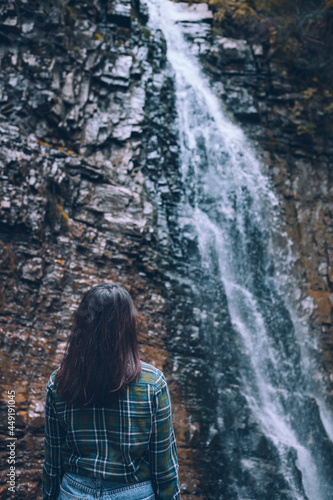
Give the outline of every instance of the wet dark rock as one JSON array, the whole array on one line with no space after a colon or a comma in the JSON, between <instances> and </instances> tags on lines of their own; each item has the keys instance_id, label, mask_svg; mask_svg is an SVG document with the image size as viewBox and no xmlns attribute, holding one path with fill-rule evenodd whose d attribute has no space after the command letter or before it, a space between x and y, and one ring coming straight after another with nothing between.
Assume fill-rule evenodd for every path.
<instances>
[{"instance_id":1,"label":"wet dark rock","mask_svg":"<svg viewBox=\"0 0 333 500\"><path fill-rule=\"evenodd\" d=\"M251 63L253 60L251 51L249 46L245 40L240 40L223 37L219 37L216 39L218 50L218 58L217 65L240 63L244 64L245 63ZM228 71L230 71L228 67Z\"/></svg>"},{"instance_id":2,"label":"wet dark rock","mask_svg":"<svg viewBox=\"0 0 333 500\"><path fill-rule=\"evenodd\" d=\"M107 13L109 20L121 26L130 27L131 25L131 0L114 0L108 3Z\"/></svg>"},{"instance_id":3,"label":"wet dark rock","mask_svg":"<svg viewBox=\"0 0 333 500\"><path fill-rule=\"evenodd\" d=\"M134 4L136 9L138 13L139 18L142 23L145 24L147 23L149 18L148 1L146 0L134 0Z\"/></svg>"},{"instance_id":4,"label":"wet dark rock","mask_svg":"<svg viewBox=\"0 0 333 500\"><path fill-rule=\"evenodd\" d=\"M186 23L190 22L203 23L201 22L212 24L213 20L213 14L208 5L204 3L198 3L190 4L183 2L178 2L179 9L176 17L176 21L179 22Z\"/></svg>"}]
</instances>

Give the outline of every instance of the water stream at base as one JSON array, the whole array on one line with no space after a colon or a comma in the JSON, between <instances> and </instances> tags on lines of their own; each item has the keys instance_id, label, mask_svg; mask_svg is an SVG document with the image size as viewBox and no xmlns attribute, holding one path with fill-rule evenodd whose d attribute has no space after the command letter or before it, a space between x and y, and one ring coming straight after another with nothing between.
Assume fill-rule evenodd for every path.
<instances>
[{"instance_id":1,"label":"water stream at base","mask_svg":"<svg viewBox=\"0 0 333 500\"><path fill-rule=\"evenodd\" d=\"M180 232L195 239L200 253L200 268L224 289L231 332L226 338L218 322L208 324L202 321L199 335L201 340L209 345L217 396L214 435L226 436L226 419L224 415L225 395L233 386L222 382L225 365L219 363L222 351L231 349L229 342L233 342L238 350L234 379L246 408L248 425L264 436L270 450L265 466L259 465L261 453L245 452L234 443L228 457L231 461L238 460L243 476L239 482L229 474L216 479L216 484L224 484L214 498L224 498L247 499L272 498L296 500L328 500L333 498L333 482L329 471L333 461L332 445L328 437L332 428L328 413L321 419L318 404L315 399L309 369L312 365L304 345L307 334L306 329L294 310L290 298L293 292L287 275L292 261L291 247L279 248L276 242L279 229L279 204L242 130L229 119L217 99L182 33L180 19L181 7L166 0L149 0L150 16L149 25L152 30L161 29L167 41L167 57L174 71L178 120L181 170L183 182L183 197L178 206L178 227ZM264 475L279 479L276 496L252 486L255 467L261 470L263 485L269 484ZM205 302L205 287L198 283L194 274L187 281L187 286L200 290L201 302ZM267 464L279 463L279 474L275 475ZM218 297L214 304L218 315ZM206 300L207 308L212 300Z\"/></svg>"}]
</instances>

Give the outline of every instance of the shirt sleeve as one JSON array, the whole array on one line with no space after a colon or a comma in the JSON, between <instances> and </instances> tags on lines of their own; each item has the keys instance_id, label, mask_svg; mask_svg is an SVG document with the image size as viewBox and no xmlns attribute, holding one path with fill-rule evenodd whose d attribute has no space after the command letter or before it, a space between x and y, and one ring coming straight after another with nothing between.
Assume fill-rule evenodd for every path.
<instances>
[{"instance_id":1,"label":"shirt sleeve","mask_svg":"<svg viewBox=\"0 0 333 500\"><path fill-rule=\"evenodd\" d=\"M59 493L61 480L64 473L62 464L61 449L61 445L65 439L65 432L60 425L57 416L54 403L54 396L49 384L47 387L45 409L45 422L44 445L44 449L45 455L43 469L43 500L57 500Z\"/></svg>"},{"instance_id":2,"label":"shirt sleeve","mask_svg":"<svg viewBox=\"0 0 333 500\"><path fill-rule=\"evenodd\" d=\"M178 473L178 456L172 420L172 415L170 397L166 380L163 376L161 386L156 392L155 397L156 412L153 416L152 431L150 442L150 464L152 479L156 500L180 500L180 487Z\"/></svg>"}]
</instances>

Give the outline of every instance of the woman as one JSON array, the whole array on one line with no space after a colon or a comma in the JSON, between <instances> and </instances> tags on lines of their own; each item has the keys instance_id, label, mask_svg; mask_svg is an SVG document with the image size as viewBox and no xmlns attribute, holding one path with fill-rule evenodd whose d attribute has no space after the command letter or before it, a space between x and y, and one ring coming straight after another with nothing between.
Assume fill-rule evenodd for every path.
<instances>
[{"instance_id":1,"label":"woman","mask_svg":"<svg viewBox=\"0 0 333 500\"><path fill-rule=\"evenodd\" d=\"M77 499L124 500L180 499L177 452L172 422L170 401L167 383L162 372L147 363L140 362L136 331L136 319L137 313L130 296L124 288L115 284L103 284L92 288L84 296L76 314L66 353L60 368L53 373L47 385L45 413L45 458L43 470L43 500Z\"/></svg>"}]
</instances>

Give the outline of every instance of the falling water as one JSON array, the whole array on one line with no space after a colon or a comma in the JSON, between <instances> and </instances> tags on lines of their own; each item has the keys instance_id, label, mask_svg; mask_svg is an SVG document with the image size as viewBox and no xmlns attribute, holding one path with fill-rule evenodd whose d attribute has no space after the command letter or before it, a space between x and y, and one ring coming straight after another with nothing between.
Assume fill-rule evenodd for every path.
<instances>
[{"instance_id":1,"label":"falling water","mask_svg":"<svg viewBox=\"0 0 333 500\"><path fill-rule=\"evenodd\" d=\"M287 240L287 249L278 248L275 237L279 229L279 204L242 130L229 119L208 82L181 31L180 6L165 0L150 0L150 29L161 29L167 41L167 57L175 76L176 98L178 117L180 156L183 186L183 198L178 207L178 226L180 232L194 234L200 253L200 265L211 277L220 282L225 294L232 332L227 339L218 324L208 333L201 328L204 341L213 346L211 355L217 393L215 434L225 435L225 419L221 417L224 411L226 387L222 390L219 386L225 365L219 365L220 353L230 348L228 342L234 342L238 350L235 378L251 419L269 444L283 478L274 499L327 500L333 498L332 480L328 472L332 459L332 448L325 430L330 424L328 416L322 424L317 403L309 393L312 374L306 373L310 364L303 344L306 332L292 307L292 291L287 275L292 256ZM229 461L238 460L243 479L239 482L230 476L219 478L224 484L224 492L231 491L229 498L245 499L268 498L271 492L251 490L251 480L246 485L246 471L262 468L257 457L230 449ZM190 285L194 289L200 286L193 277ZM187 20L191 20L192 13L186 12ZM228 491L228 480L234 484Z\"/></svg>"}]
</instances>

